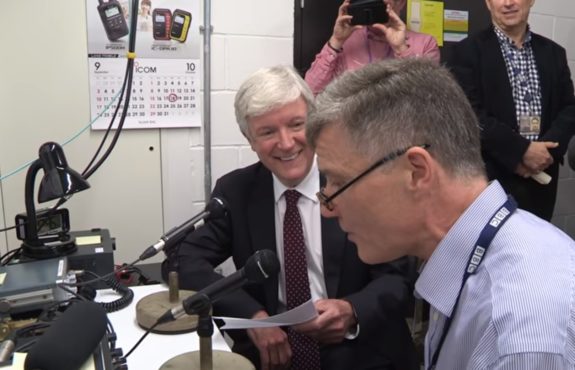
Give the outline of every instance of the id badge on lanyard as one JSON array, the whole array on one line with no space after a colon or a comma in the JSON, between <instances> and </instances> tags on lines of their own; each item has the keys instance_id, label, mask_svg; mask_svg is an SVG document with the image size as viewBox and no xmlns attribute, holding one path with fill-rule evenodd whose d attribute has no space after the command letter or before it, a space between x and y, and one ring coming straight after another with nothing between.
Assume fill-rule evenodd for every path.
<instances>
[{"instance_id":1,"label":"id badge on lanyard","mask_svg":"<svg viewBox=\"0 0 575 370\"><path fill-rule=\"evenodd\" d=\"M535 135L539 135L540 131L540 126L541 120L540 116L536 115L524 115L519 117L519 131L522 136Z\"/></svg>"}]
</instances>

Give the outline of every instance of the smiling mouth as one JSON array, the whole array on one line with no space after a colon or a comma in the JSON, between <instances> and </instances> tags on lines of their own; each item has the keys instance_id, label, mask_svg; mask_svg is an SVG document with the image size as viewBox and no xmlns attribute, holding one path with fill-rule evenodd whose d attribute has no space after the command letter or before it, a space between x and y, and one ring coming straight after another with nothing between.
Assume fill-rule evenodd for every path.
<instances>
[{"instance_id":1,"label":"smiling mouth","mask_svg":"<svg viewBox=\"0 0 575 370\"><path fill-rule=\"evenodd\" d=\"M278 160L283 161L291 161L297 158L300 153L301 152L297 152L295 153L291 154L293 155L277 157Z\"/></svg>"}]
</instances>

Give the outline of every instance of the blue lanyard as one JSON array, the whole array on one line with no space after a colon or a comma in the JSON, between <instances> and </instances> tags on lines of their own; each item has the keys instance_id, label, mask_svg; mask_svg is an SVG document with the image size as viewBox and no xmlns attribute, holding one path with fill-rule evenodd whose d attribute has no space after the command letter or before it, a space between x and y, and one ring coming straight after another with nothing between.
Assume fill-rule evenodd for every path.
<instances>
[{"instance_id":1,"label":"blue lanyard","mask_svg":"<svg viewBox=\"0 0 575 370\"><path fill-rule=\"evenodd\" d=\"M446 319L438 346L434 353L430 364L428 370L435 369L440 352L452 322L452 318L455 317L462 291L467 280L477 269L483 260L488 249L496 234L510 217L509 217L517 208L517 203L510 195L507 200L494 214L487 225L483 228L475 245L475 247L470 255L463 277L461 286L453 308L452 314Z\"/></svg>"}]
</instances>

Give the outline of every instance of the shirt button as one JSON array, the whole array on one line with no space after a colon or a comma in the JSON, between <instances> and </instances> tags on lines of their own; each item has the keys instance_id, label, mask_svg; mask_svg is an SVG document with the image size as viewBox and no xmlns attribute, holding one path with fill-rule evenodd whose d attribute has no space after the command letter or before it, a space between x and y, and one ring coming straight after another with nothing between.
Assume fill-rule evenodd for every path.
<instances>
[{"instance_id":1,"label":"shirt button","mask_svg":"<svg viewBox=\"0 0 575 370\"><path fill-rule=\"evenodd\" d=\"M437 322L436 321L438 320L439 316L439 315L436 311L433 315L433 321Z\"/></svg>"}]
</instances>

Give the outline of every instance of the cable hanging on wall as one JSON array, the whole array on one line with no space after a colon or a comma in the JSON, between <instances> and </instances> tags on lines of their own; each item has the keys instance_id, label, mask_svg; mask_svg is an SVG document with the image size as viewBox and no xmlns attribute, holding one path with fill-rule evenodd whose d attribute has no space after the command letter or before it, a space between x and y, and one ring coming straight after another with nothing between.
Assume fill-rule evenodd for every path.
<instances>
[{"instance_id":1,"label":"cable hanging on wall","mask_svg":"<svg viewBox=\"0 0 575 370\"><path fill-rule=\"evenodd\" d=\"M126 66L123 83L121 89L118 94L118 103L115 108L105 133L96 151L82 172L82 177L87 180L97 171L110 155L114 148L121 134L127 114L131 97L135 54L137 19L138 0L132 0L131 5L132 11L130 17L130 30ZM13 259L19 257L19 249L12 250L0 257L0 264L7 264ZM59 198L56 204L46 211L46 219L49 219L52 214L68 200L71 196ZM121 107L120 120L113 136L107 148L99 158L99 156L103 149L116 120ZM0 181L30 166L35 161L31 161L25 165L5 176L0 179ZM65 143L68 143L78 137L81 133L85 132L88 127L86 127ZM16 226L12 226L0 230L0 232L4 232L16 228ZM113 101L104 109L107 110L115 102ZM44 226L40 222L38 228ZM94 118L97 119L101 114Z\"/></svg>"}]
</instances>

